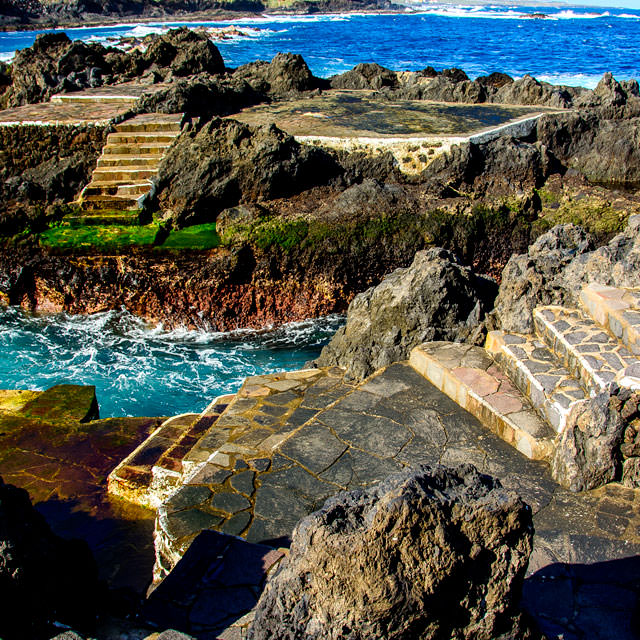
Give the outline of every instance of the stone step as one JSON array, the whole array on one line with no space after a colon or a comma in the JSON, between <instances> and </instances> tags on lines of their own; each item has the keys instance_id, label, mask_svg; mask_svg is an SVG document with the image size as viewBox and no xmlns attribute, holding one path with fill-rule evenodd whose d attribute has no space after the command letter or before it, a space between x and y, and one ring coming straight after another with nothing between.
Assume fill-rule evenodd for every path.
<instances>
[{"instance_id":1,"label":"stone step","mask_svg":"<svg viewBox=\"0 0 640 640\"><path fill-rule=\"evenodd\" d=\"M171 114L159 113L150 113L138 115L119 123L116 127L116 131L130 131L145 130L152 131L164 128L169 131L179 131L183 124L185 118L183 113L175 113ZM149 129L141 129L146 126Z\"/></svg>"},{"instance_id":2,"label":"stone step","mask_svg":"<svg viewBox=\"0 0 640 640\"><path fill-rule=\"evenodd\" d=\"M149 501L148 488L152 480L152 471L154 466L165 452L189 429L200 414L182 414L168 419L159 427L109 474L107 484L109 493L141 506L150 507Z\"/></svg>"},{"instance_id":3,"label":"stone step","mask_svg":"<svg viewBox=\"0 0 640 640\"><path fill-rule=\"evenodd\" d=\"M172 134L179 133L182 128L182 119L178 121L158 122L159 121L137 122L135 120L127 121L115 126L115 133L139 133Z\"/></svg>"},{"instance_id":4,"label":"stone step","mask_svg":"<svg viewBox=\"0 0 640 640\"><path fill-rule=\"evenodd\" d=\"M106 208L97 208L93 211L87 211L82 214L69 214L65 216L64 221L73 227L88 226L105 226L109 225L128 226L136 226L140 225L140 218L139 209L115 211L111 211Z\"/></svg>"},{"instance_id":5,"label":"stone step","mask_svg":"<svg viewBox=\"0 0 640 640\"><path fill-rule=\"evenodd\" d=\"M619 288L593 283L583 288L580 297L580 302L592 318L626 346L636 356L640 355L640 289Z\"/></svg>"},{"instance_id":6,"label":"stone step","mask_svg":"<svg viewBox=\"0 0 640 640\"><path fill-rule=\"evenodd\" d=\"M547 306L534 309L533 315L536 332L570 373L580 380L585 389L592 395L608 390L617 384L634 387L634 383L624 380L637 369L637 360L632 353L582 311L558 306Z\"/></svg>"},{"instance_id":7,"label":"stone step","mask_svg":"<svg viewBox=\"0 0 640 640\"><path fill-rule=\"evenodd\" d=\"M179 131L175 132L133 132L111 133L107 136L107 145L136 144L148 144L153 143L170 145L175 139L179 135Z\"/></svg>"},{"instance_id":8,"label":"stone step","mask_svg":"<svg viewBox=\"0 0 640 640\"><path fill-rule=\"evenodd\" d=\"M560 366L553 353L541 342L533 337L506 333L501 331L493 331L488 334L485 347L487 351L515 385L529 400L540 416L548 422L558 434L564 430L568 413L574 404L585 399L587 395L578 380L572 376L566 368Z\"/></svg>"},{"instance_id":9,"label":"stone step","mask_svg":"<svg viewBox=\"0 0 640 640\"><path fill-rule=\"evenodd\" d=\"M102 211L106 210L129 211L136 211L141 209L141 203L139 199L132 197L109 196L99 195L88 195L80 200L77 204L87 211Z\"/></svg>"},{"instance_id":10,"label":"stone step","mask_svg":"<svg viewBox=\"0 0 640 640\"><path fill-rule=\"evenodd\" d=\"M136 198L149 193L153 185L150 181L135 183L123 180L122 181L98 182L91 182L83 191L83 198L87 196L108 195L135 197Z\"/></svg>"},{"instance_id":11,"label":"stone step","mask_svg":"<svg viewBox=\"0 0 640 640\"><path fill-rule=\"evenodd\" d=\"M78 93L56 94L51 97L50 102L56 104L70 103L93 104L115 104L134 105L140 96L120 95L89 95L79 91Z\"/></svg>"},{"instance_id":12,"label":"stone step","mask_svg":"<svg viewBox=\"0 0 640 640\"><path fill-rule=\"evenodd\" d=\"M409 364L437 388L474 416L490 430L530 459L539 460L548 460L553 452L555 433L540 416L525 396L512 383L483 348L458 343L438 342L429 342L415 348L411 353Z\"/></svg>"},{"instance_id":13,"label":"stone step","mask_svg":"<svg viewBox=\"0 0 640 640\"><path fill-rule=\"evenodd\" d=\"M110 156L115 155L120 156L124 155L137 156L146 156L150 157L157 156L162 156L169 147L171 143L161 142L163 143L153 142L144 142L139 144L131 143L125 143L109 144L105 146L102 152L103 156Z\"/></svg>"},{"instance_id":14,"label":"stone step","mask_svg":"<svg viewBox=\"0 0 640 640\"><path fill-rule=\"evenodd\" d=\"M108 154L100 156L97 163L97 167L118 167L124 169L132 168L133 169L147 167L158 168L161 158L157 155L137 156L132 154L125 155Z\"/></svg>"},{"instance_id":15,"label":"stone step","mask_svg":"<svg viewBox=\"0 0 640 640\"><path fill-rule=\"evenodd\" d=\"M157 169L153 167L146 167L127 169L119 167L99 167L94 170L92 177L92 182L117 182L128 181L139 182L153 177L157 174Z\"/></svg>"}]
</instances>

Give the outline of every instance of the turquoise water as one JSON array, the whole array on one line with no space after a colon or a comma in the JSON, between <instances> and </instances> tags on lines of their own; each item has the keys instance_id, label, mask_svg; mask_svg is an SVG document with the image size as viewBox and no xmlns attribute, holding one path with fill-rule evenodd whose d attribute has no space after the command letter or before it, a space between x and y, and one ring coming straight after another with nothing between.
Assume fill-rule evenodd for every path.
<instances>
[{"instance_id":1,"label":"turquoise water","mask_svg":"<svg viewBox=\"0 0 640 640\"><path fill-rule=\"evenodd\" d=\"M593 87L605 71L611 71L620 79L640 76L640 11L629 9L542 6L446 5L425 2L422 13L395 15L348 15L253 18L222 23L197 23L224 25L234 24L246 30L248 36L217 43L227 64L233 66L259 59L269 59L279 51L301 53L316 75L325 76L344 71L363 61L374 61L394 69L418 70L430 65L439 68L455 66L462 68L472 77L498 70L518 77L528 73L546 81ZM133 24L94 28L66 29L70 37L109 43L113 36L142 36L184 23L174 22L163 24ZM0 33L0 57L9 58L16 49L31 45L37 32ZM542 12L548 19L531 19L524 16Z\"/></svg>"},{"instance_id":2,"label":"turquoise water","mask_svg":"<svg viewBox=\"0 0 640 640\"><path fill-rule=\"evenodd\" d=\"M0 310L0 389L45 389L55 384L68 383L95 385L102 417L131 415L138 416L158 416L201 411L217 395L235 391L246 376L268 372L301 369L307 361L317 356L321 347L344 320L338 316L315 321L293 323L270 332L240 332L223 334L198 331L167 331L151 327L124 311L99 313L91 316L47 315L28 315L16 308Z\"/></svg>"}]
</instances>

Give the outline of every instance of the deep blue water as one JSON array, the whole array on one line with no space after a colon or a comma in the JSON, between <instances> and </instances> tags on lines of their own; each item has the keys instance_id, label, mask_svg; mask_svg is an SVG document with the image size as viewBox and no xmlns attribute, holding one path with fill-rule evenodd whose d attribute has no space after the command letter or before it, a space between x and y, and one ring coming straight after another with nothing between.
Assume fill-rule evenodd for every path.
<instances>
[{"instance_id":1,"label":"deep blue water","mask_svg":"<svg viewBox=\"0 0 640 640\"><path fill-rule=\"evenodd\" d=\"M593 87L605 71L612 71L617 78L640 77L640 11L632 9L474 5L466 6L429 4L423 13L395 15L350 15L256 18L216 24L235 24L248 31L250 36L218 43L228 67L259 59L269 59L279 51L288 51L302 54L316 75L327 76L344 71L363 61L374 61L397 70L417 70L429 65L439 68L459 66L472 77L498 70L518 77L528 73L547 81ZM167 23L72 29L66 30L70 37L106 42L113 36L143 35L182 23ZM31 45L37 32L0 33L0 56L8 57L17 49ZM530 19L521 16L538 12L546 14L548 19Z\"/></svg>"},{"instance_id":2,"label":"deep blue water","mask_svg":"<svg viewBox=\"0 0 640 640\"><path fill-rule=\"evenodd\" d=\"M58 383L95 384L102 417L129 415L150 416L172 415L203 410L215 396L236 391L246 376L281 370L303 369L305 362L317 356L320 349L342 322L340 317L290 324L269 333L241 332L226 334L191 331L164 331L158 327L152 328L125 312L105 312L90 316L48 315L29 315L16 308L0 309L0 389L45 389Z\"/></svg>"},{"instance_id":3,"label":"deep blue water","mask_svg":"<svg viewBox=\"0 0 640 640\"><path fill-rule=\"evenodd\" d=\"M303 54L315 75L327 76L347 70L362 61L374 61L396 70L459 66L472 77L498 70L518 77L528 73L546 81L593 87L605 71L612 71L619 80L640 76L640 11L622 9L430 5L420 14L287 17L233 21L248 35L218 44L228 67L259 59L269 59L281 50ZM125 313L107 313L89 317L29 316L15 309L0 311L0 388L45 388L61 382L96 384L102 415L164 415L203 409L215 395L235 390L245 376L267 371L299 368L316 354L340 323L336 320L292 325L274 333L227 335L192 332L168 332L150 328ZM111 43L110 38L158 32L180 23L115 26L66 30L70 37ZM38 32L0 33L0 59L9 59L15 50L31 45ZM538 11L550 17L544 20L521 17Z\"/></svg>"}]
</instances>

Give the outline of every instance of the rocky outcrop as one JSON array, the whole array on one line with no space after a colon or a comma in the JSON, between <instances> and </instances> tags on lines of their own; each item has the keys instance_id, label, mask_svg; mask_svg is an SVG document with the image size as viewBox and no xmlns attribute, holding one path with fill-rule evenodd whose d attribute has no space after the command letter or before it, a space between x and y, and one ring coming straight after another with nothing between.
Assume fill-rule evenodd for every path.
<instances>
[{"instance_id":1,"label":"rocky outcrop","mask_svg":"<svg viewBox=\"0 0 640 640\"><path fill-rule=\"evenodd\" d=\"M254 127L230 120L214 119L201 128L182 135L171 148L161 164L156 197L151 206L170 213L174 221L179 225L214 221L219 212L241 202L256 202L293 194L317 184L325 183L337 174L338 167L327 154L319 149L300 145L294 139L273 126Z\"/></svg>"},{"instance_id":2,"label":"rocky outcrop","mask_svg":"<svg viewBox=\"0 0 640 640\"><path fill-rule=\"evenodd\" d=\"M52 33L38 35L32 47L18 51L11 65L11 84L0 97L0 104L3 108L47 101L53 94L118 83L139 78L153 83L202 73L212 75L224 73L224 64L217 48L207 36L185 28L179 28L160 35L153 35L143 39L144 50L136 49L129 53L114 49L108 49L97 43L72 42L64 33Z\"/></svg>"},{"instance_id":3,"label":"rocky outcrop","mask_svg":"<svg viewBox=\"0 0 640 640\"><path fill-rule=\"evenodd\" d=\"M565 428L556 441L556 446L551 462L551 474L558 483L572 491L582 491L599 487L620 477L621 466L620 449L624 433L624 422L616 409L616 403L607 391L574 405L568 415Z\"/></svg>"},{"instance_id":4,"label":"rocky outcrop","mask_svg":"<svg viewBox=\"0 0 640 640\"><path fill-rule=\"evenodd\" d=\"M42 637L43 628L55 621L85 627L92 624L96 614L99 589L97 578L97 568L86 543L78 541L66 541L53 534L42 516L32 507L27 492L11 485L5 484L0 478L0 597L3 612L0 618L0 636L9 640Z\"/></svg>"},{"instance_id":5,"label":"rocky outcrop","mask_svg":"<svg viewBox=\"0 0 640 640\"><path fill-rule=\"evenodd\" d=\"M378 369L396 361L407 359L412 348L426 341L439 340L476 342L483 337L481 325L485 311L491 308L496 286L487 279L477 276L468 268L461 265L453 254L441 249L434 248L417 253L411 267L399 269L387 276L379 285L356 296L349 307L346 325L338 331L316 361L317 366L340 366L346 368L348 377L361 380Z\"/></svg>"},{"instance_id":6,"label":"rocky outcrop","mask_svg":"<svg viewBox=\"0 0 640 640\"><path fill-rule=\"evenodd\" d=\"M502 272L502 279L495 307L496 322L503 330L530 334L533 330L532 309L537 306L555 304L573 307L578 305L577 297L583 285L592 282L619 287L640 287L640 215L630 217L626 229L612 239L609 243L594 250L592 240L584 230L574 225L558 225L538 238L525 254L513 255Z\"/></svg>"},{"instance_id":7,"label":"rocky outcrop","mask_svg":"<svg viewBox=\"0 0 640 640\"><path fill-rule=\"evenodd\" d=\"M257 93L270 97L281 97L300 92L316 89L323 84L319 79L314 78L305 61L299 54L283 53L278 53L270 62L258 61L246 64L235 70L233 74L234 78L246 81Z\"/></svg>"},{"instance_id":8,"label":"rocky outcrop","mask_svg":"<svg viewBox=\"0 0 640 640\"><path fill-rule=\"evenodd\" d=\"M385 87L397 87L398 83L397 74L393 71L386 68L376 63L360 63L351 70L340 75L334 76L330 79L331 88L336 89L363 90L362 89L376 90Z\"/></svg>"},{"instance_id":9,"label":"rocky outcrop","mask_svg":"<svg viewBox=\"0 0 640 640\"><path fill-rule=\"evenodd\" d=\"M640 392L633 393L627 390L622 390L613 400L615 410L618 412L625 425L623 442L620 448L622 460L622 483L626 486L633 488L640 488Z\"/></svg>"},{"instance_id":10,"label":"rocky outcrop","mask_svg":"<svg viewBox=\"0 0 640 640\"><path fill-rule=\"evenodd\" d=\"M533 532L531 511L514 492L502 489L498 481L478 473L471 465L462 465L453 469L423 466L392 476L368 491L342 493L328 500L322 509L301 520L294 530L290 552L270 579L258 603L249 635L252 640L335 639L393 638L398 639L454 638L474 640L521 639L534 637L524 625L517 606L531 548Z\"/></svg>"}]
</instances>

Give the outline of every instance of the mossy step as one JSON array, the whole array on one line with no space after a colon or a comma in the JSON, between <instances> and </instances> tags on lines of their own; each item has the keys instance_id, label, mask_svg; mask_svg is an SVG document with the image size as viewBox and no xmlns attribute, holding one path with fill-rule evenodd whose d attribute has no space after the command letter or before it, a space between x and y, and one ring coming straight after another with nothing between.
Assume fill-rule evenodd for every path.
<instances>
[{"instance_id":1,"label":"mossy step","mask_svg":"<svg viewBox=\"0 0 640 640\"><path fill-rule=\"evenodd\" d=\"M488 333L485 348L520 391L528 398L541 417L547 421L557 433L561 433L564 429L569 411L574 404L585 399L587 395L578 380L572 376L566 368L560 365L552 352L541 342L534 337L507 333L500 331L493 331Z\"/></svg>"},{"instance_id":2,"label":"mossy step","mask_svg":"<svg viewBox=\"0 0 640 640\"><path fill-rule=\"evenodd\" d=\"M595 394L611 389L626 376L627 369L633 370L639 361L629 350L583 312L577 309L569 309L558 306L547 306L534 309L533 315L536 332L570 373L580 380L590 394Z\"/></svg>"},{"instance_id":3,"label":"mossy step","mask_svg":"<svg viewBox=\"0 0 640 640\"><path fill-rule=\"evenodd\" d=\"M412 349L409 364L437 388L474 416L486 427L530 459L539 460L549 460L553 452L555 433L539 415L525 396L512 383L483 348L458 343L438 342L429 342Z\"/></svg>"},{"instance_id":4,"label":"mossy step","mask_svg":"<svg viewBox=\"0 0 640 640\"><path fill-rule=\"evenodd\" d=\"M78 92L78 94L71 93L67 94L57 94L51 97L50 103L71 103L94 104L109 104L118 103L134 105L140 97L124 95L88 95L84 93Z\"/></svg>"},{"instance_id":5,"label":"mossy step","mask_svg":"<svg viewBox=\"0 0 640 640\"><path fill-rule=\"evenodd\" d=\"M596 283L592 283L583 288L580 297L580 302L592 318L626 346L635 356L640 356L640 289L624 288L617 288Z\"/></svg>"},{"instance_id":6,"label":"mossy step","mask_svg":"<svg viewBox=\"0 0 640 640\"><path fill-rule=\"evenodd\" d=\"M160 231L159 224L139 225L127 224L86 225L51 228L38 235L39 244L52 252L73 253L79 252L84 254L88 252L101 254L105 252L120 251L134 247L152 248L156 245Z\"/></svg>"},{"instance_id":7,"label":"mossy step","mask_svg":"<svg viewBox=\"0 0 640 640\"><path fill-rule=\"evenodd\" d=\"M141 204L138 199L131 197L124 197L112 196L106 197L102 195L89 195L82 198L79 204L84 211L102 211L107 210L130 211L139 211L141 208Z\"/></svg>"},{"instance_id":8,"label":"mossy step","mask_svg":"<svg viewBox=\"0 0 640 640\"><path fill-rule=\"evenodd\" d=\"M131 211L119 211L97 210L89 214L70 214L64 217L64 221L72 227L114 225L135 226L140 224L140 219L139 210Z\"/></svg>"}]
</instances>

